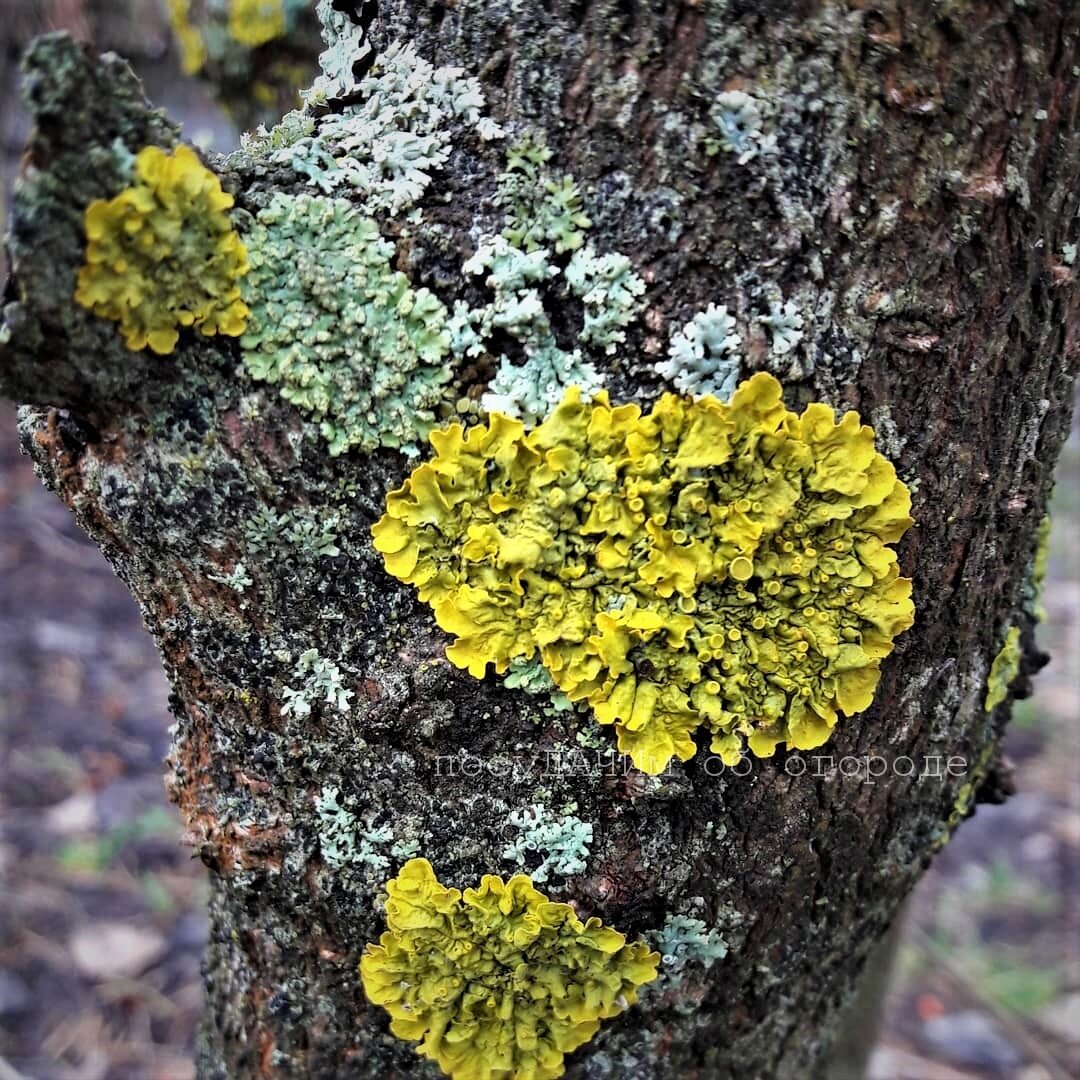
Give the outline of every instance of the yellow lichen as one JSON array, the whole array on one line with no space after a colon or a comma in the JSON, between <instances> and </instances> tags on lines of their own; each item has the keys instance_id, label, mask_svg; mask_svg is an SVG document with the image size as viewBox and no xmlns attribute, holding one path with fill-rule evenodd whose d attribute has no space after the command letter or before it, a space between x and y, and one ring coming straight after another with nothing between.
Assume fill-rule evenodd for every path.
<instances>
[{"instance_id":1,"label":"yellow lichen","mask_svg":"<svg viewBox=\"0 0 1080 1080\"><path fill-rule=\"evenodd\" d=\"M284 35L287 29L284 0L232 0L229 12L228 30L230 35L240 43L254 48Z\"/></svg>"},{"instance_id":2,"label":"yellow lichen","mask_svg":"<svg viewBox=\"0 0 1080 1080\"><path fill-rule=\"evenodd\" d=\"M1022 655L1019 627L1013 626L1008 630L1003 644L992 663L987 682L987 692L984 704L985 711L990 712L1006 699L1010 686L1018 674Z\"/></svg>"},{"instance_id":3,"label":"yellow lichen","mask_svg":"<svg viewBox=\"0 0 1080 1080\"><path fill-rule=\"evenodd\" d=\"M839 714L852 715L868 708L894 637L912 624L911 581L900 576L893 548L910 524L910 495L853 411L837 422L831 407L813 402L800 417L784 408L779 382L762 372L741 385L730 402L664 395L647 415L635 405L612 407L603 393L586 404L575 386L544 423L527 433L521 422L493 413L488 423L465 430L457 423L430 436L436 455L387 498L387 511L372 532L390 573L416 586L443 629L456 636L447 657L477 677L538 654L558 687L573 700L588 700L601 724L616 724L619 748L647 773L660 773L674 755L685 761L695 753L694 731L704 723L713 734L711 748L729 762L737 761L746 738L753 753L768 757L782 740L796 750L817 747L828 738Z\"/></svg>"},{"instance_id":4,"label":"yellow lichen","mask_svg":"<svg viewBox=\"0 0 1080 1080\"><path fill-rule=\"evenodd\" d=\"M95 200L85 211L86 250L84 264L78 274L75 300L98 316L118 321L125 344L134 351L148 346L157 354L167 354L175 348L179 327L195 327L206 337L219 333L235 337L243 333L249 312L240 297L239 279L248 271L247 253L225 211L233 205L233 197L222 190L218 177L204 166L192 149L180 145L172 154L151 145L135 157L135 183L110 200Z\"/></svg>"},{"instance_id":5,"label":"yellow lichen","mask_svg":"<svg viewBox=\"0 0 1080 1080\"><path fill-rule=\"evenodd\" d=\"M592 917L583 923L568 904L550 902L523 874L508 880L484 875L479 888L462 891L442 887L426 859L412 859L387 886L387 929L377 945L368 944L359 966L367 998L391 1014L391 1031L400 1038L419 1042L417 1050L455 1080L549 1080L563 1075L563 1057L595 1035L601 1020L614 1017L636 1001L636 988L655 979L659 956L641 942L627 945L624 936Z\"/></svg>"},{"instance_id":6,"label":"yellow lichen","mask_svg":"<svg viewBox=\"0 0 1080 1080\"><path fill-rule=\"evenodd\" d=\"M185 75L196 75L205 65L207 57L207 50L200 34L190 21L191 0L169 0L168 5L169 20L178 46L181 68Z\"/></svg>"}]
</instances>

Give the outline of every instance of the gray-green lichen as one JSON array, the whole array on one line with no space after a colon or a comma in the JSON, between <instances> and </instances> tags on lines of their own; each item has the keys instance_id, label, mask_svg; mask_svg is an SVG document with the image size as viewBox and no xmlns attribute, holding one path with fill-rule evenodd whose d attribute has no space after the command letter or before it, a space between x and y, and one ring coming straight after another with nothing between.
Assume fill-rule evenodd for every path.
<instances>
[{"instance_id":1,"label":"gray-green lichen","mask_svg":"<svg viewBox=\"0 0 1080 1080\"><path fill-rule=\"evenodd\" d=\"M498 201L506 213L506 223L502 234L512 246L530 252L540 248L553 249L557 254L580 249L591 221L584 212L582 197L577 184L570 175L556 176L547 168L553 153L543 144L526 139L511 147L508 153L506 170L498 177Z\"/></svg>"},{"instance_id":2,"label":"gray-green lichen","mask_svg":"<svg viewBox=\"0 0 1080 1080\"><path fill-rule=\"evenodd\" d=\"M427 289L413 290L405 274L391 268L394 245L381 237L376 221L362 216L347 200L277 194L245 235L251 266L244 290L252 315L241 341L245 365L251 377L277 385L283 397L313 417L334 456L354 447L396 446L412 450L435 418L435 410L451 372L445 361L450 345L445 306Z\"/></svg>"},{"instance_id":3,"label":"gray-green lichen","mask_svg":"<svg viewBox=\"0 0 1080 1080\"><path fill-rule=\"evenodd\" d=\"M327 195L357 195L364 213L399 215L413 207L423 196L434 176L447 162L454 139L471 132L484 141L502 137L501 129L482 112L485 102L476 78L465 78L460 68L436 67L420 57L410 43L396 43L376 57L370 72L357 83L351 69L366 51L361 34L343 36L323 56L324 74L306 98L309 110L335 98L360 99L307 125L303 114L289 114L277 128L245 139L241 158L288 166Z\"/></svg>"},{"instance_id":4,"label":"gray-green lichen","mask_svg":"<svg viewBox=\"0 0 1080 1080\"><path fill-rule=\"evenodd\" d=\"M652 942L660 953L665 977L677 979L690 964L699 965L707 971L716 961L721 960L727 955L728 945L722 933L715 928L709 928L705 922L696 918L669 913L665 918L663 927L652 935Z\"/></svg>"},{"instance_id":5,"label":"gray-green lichen","mask_svg":"<svg viewBox=\"0 0 1080 1080\"><path fill-rule=\"evenodd\" d=\"M307 506L299 506L282 512L267 506L259 506L243 524L243 533L248 549L261 555L280 550L283 542L292 551L302 558L311 560L340 554L339 535L341 516L337 511L320 510Z\"/></svg>"},{"instance_id":6,"label":"gray-green lichen","mask_svg":"<svg viewBox=\"0 0 1080 1080\"><path fill-rule=\"evenodd\" d=\"M281 715L291 715L301 718L309 716L314 705L321 703L342 713L348 712L353 692L345 688L343 675L337 664L320 656L317 650L313 648L301 653L293 669L292 679L301 683L299 687L285 686L282 692L283 703L281 707Z\"/></svg>"},{"instance_id":7,"label":"gray-green lichen","mask_svg":"<svg viewBox=\"0 0 1080 1080\"><path fill-rule=\"evenodd\" d=\"M395 839L393 826L389 824L376 826L368 823L355 811L354 800L342 795L338 787L327 785L315 797L314 804L318 825L319 848L324 861L334 870L341 872L351 886L360 884L369 889L378 883L391 867L417 855L420 844L414 839Z\"/></svg>"},{"instance_id":8,"label":"gray-green lichen","mask_svg":"<svg viewBox=\"0 0 1080 1080\"><path fill-rule=\"evenodd\" d=\"M741 364L741 338L735 329L735 319L724 306L710 304L706 310L695 315L682 330L671 337L667 359L654 365L657 373L672 382L681 392L699 396L711 394L723 400L729 399L738 382Z\"/></svg>"},{"instance_id":9,"label":"gray-green lichen","mask_svg":"<svg viewBox=\"0 0 1080 1080\"><path fill-rule=\"evenodd\" d=\"M577 805L573 803L562 816L552 815L543 805L537 804L523 810L512 811L507 820L508 826L519 831L517 835L501 852L501 857L526 871L534 882L541 883L548 881L551 875L569 878L586 872L589 848L593 841L593 825L574 816Z\"/></svg>"},{"instance_id":10,"label":"gray-green lichen","mask_svg":"<svg viewBox=\"0 0 1080 1080\"><path fill-rule=\"evenodd\" d=\"M509 689L520 689L530 694L549 696L552 710L557 712L572 711L574 706L565 694L557 689L549 673L539 659L526 660L519 658L510 661L508 671L504 679L504 685Z\"/></svg>"}]
</instances>

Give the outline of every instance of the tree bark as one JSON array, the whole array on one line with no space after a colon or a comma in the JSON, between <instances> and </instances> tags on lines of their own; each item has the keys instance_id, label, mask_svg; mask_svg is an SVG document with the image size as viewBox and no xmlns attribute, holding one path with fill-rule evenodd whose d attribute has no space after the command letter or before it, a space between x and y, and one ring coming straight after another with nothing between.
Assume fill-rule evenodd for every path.
<instances>
[{"instance_id":1,"label":"tree bark","mask_svg":"<svg viewBox=\"0 0 1080 1080\"><path fill-rule=\"evenodd\" d=\"M691 914L724 930L727 958L656 987L568 1059L568 1077L808 1076L824 1059L867 958L966 806L965 783L996 799L1007 785L994 756L1010 704L984 712L988 671L1010 625L1021 626L1025 654L1012 697L1041 662L1032 645L1031 567L1058 452L1068 429L1076 364L1075 269L1066 253L1077 238L1078 11L1069 0L1024 5L992 0L760 3L719 0L543 4L500 0L380 0L372 43L412 40L424 58L478 75L497 121L546 135L558 166L581 182L595 237L629 256L647 281L646 310L605 372L613 401L650 401L663 387L653 368L668 334L715 300L747 322L765 294L796 298L809 316L797 359L772 357L763 334L745 341L745 369L776 369L791 409L813 400L859 410L914 491L914 527L900 545L901 569L915 580L916 624L887 661L873 707L844 722L800 774L787 754L753 761L748 775L710 775L705 751L655 780L546 768L592 720L541 711L536 698L452 668L429 610L384 571L369 529L412 466L392 449L332 458L302 414L247 378L229 342L188 340L167 360L115 347L115 329L73 305L84 206L117 188L101 153L113 143L170 145L175 131L146 105L123 63L54 42L28 59L27 96L36 124L12 221L0 387L20 403L22 441L45 483L69 505L139 601L172 683L175 731L167 784L212 884L199 1076L438 1076L365 1000L356 971L361 950L382 932L381 874L334 867L322 849L316 798L336 788L361 821L417 843L445 883L462 888L499 871L509 810L573 804L595 832L586 872L547 890L633 937L661 927L667 913ZM443 225L441 242L401 244L398 264L416 282L453 296L475 218L488 212L499 150L455 155L425 204ZM747 164L703 148L710 107L721 91L745 89L767 102L775 151ZM296 658L310 648L337 662L355 696L352 711L281 715ZM280 536L254 548L248 526L260 507L338 515L336 555L317 555ZM241 208L263 206L268 186L289 182L238 171L225 174ZM479 781L461 763L507 759L525 764ZM242 560L253 582L241 593L221 581ZM927 776L953 756L972 763L968 775ZM888 765L879 778L841 764L873 757ZM462 394L483 378L459 372Z\"/></svg>"}]
</instances>

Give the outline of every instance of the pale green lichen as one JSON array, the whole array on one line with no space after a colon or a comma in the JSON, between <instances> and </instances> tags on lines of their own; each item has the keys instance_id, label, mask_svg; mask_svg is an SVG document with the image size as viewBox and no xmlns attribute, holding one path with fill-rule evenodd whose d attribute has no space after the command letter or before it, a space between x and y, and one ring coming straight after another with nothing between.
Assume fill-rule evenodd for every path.
<instances>
[{"instance_id":1,"label":"pale green lichen","mask_svg":"<svg viewBox=\"0 0 1080 1080\"><path fill-rule=\"evenodd\" d=\"M584 392L591 394L603 388L603 378L592 364L584 360L580 352L567 353L551 342L539 347L526 347L526 363L517 365L504 358L481 401L482 409L522 419L528 427L541 422L562 398L567 388L572 385L580 386Z\"/></svg>"},{"instance_id":2,"label":"pale green lichen","mask_svg":"<svg viewBox=\"0 0 1080 1080\"><path fill-rule=\"evenodd\" d=\"M353 692L344 688L344 676L337 664L320 656L316 649L309 649L302 652L293 669L292 678L300 682L299 688L289 686L283 687L281 711L282 716L308 717L315 704L322 703L342 713L349 712Z\"/></svg>"},{"instance_id":3,"label":"pale green lichen","mask_svg":"<svg viewBox=\"0 0 1080 1080\"><path fill-rule=\"evenodd\" d=\"M356 84L351 67L364 48L358 27L356 37L344 36L324 54L324 74L307 97L309 109L333 97L347 96L350 103L316 121L311 131L302 134L298 121L288 119L289 138L268 131L244 142L243 153L290 167L327 195L347 193L359 196L365 214L383 212L398 216L413 207L424 195L436 171L446 163L455 137L471 132L484 141L499 138L503 131L482 113L484 98L477 79L464 77L461 68L436 67L420 57L411 43L395 43L377 57L368 74Z\"/></svg>"},{"instance_id":4,"label":"pale green lichen","mask_svg":"<svg viewBox=\"0 0 1080 1080\"><path fill-rule=\"evenodd\" d=\"M501 851L502 858L524 868L537 857L541 860L537 866L527 869L531 877L537 883L546 882L550 876L571 877L585 872L590 851L589 846L593 841L593 825L574 816L572 811L578 809L573 803L561 817L553 816L541 803L525 809L512 811L507 820L509 826L519 830L518 836Z\"/></svg>"},{"instance_id":5,"label":"pale green lichen","mask_svg":"<svg viewBox=\"0 0 1080 1080\"><path fill-rule=\"evenodd\" d=\"M590 246L575 252L564 272L565 279L573 293L581 299L584 307L584 323L579 340L603 349L606 354L613 354L626 337L625 329L637 315L639 297L645 292L645 283L633 270L630 258L618 253L599 254Z\"/></svg>"},{"instance_id":6,"label":"pale green lichen","mask_svg":"<svg viewBox=\"0 0 1080 1080\"><path fill-rule=\"evenodd\" d=\"M671 337L667 359L654 364L655 370L683 393L700 396L711 395L722 401L729 399L738 383L741 361L741 339L735 328L735 320L724 305L710 304L706 310L695 315L682 330Z\"/></svg>"},{"instance_id":7,"label":"pale green lichen","mask_svg":"<svg viewBox=\"0 0 1080 1080\"><path fill-rule=\"evenodd\" d=\"M518 658L510 662L504 685L509 689L520 689L527 693L538 695L549 695L553 712L571 711L574 707L565 694L557 688L549 672L538 659L526 660Z\"/></svg>"},{"instance_id":8,"label":"pale green lichen","mask_svg":"<svg viewBox=\"0 0 1080 1080\"><path fill-rule=\"evenodd\" d=\"M527 143L510 152L508 171L499 179L505 203L514 207L502 234L484 238L462 268L467 275L482 275L494 298L475 309L459 301L450 320L452 348L458 357L483 355L494 332L505 331L523 345L524 359L502 355L494 377L481 401L483 409L521 418L529 427L541 421L571 384L591 392L603 386L603 376L583 351L592 348L611 355L626 338L626 327L636 318L645 285L628 258L616 252L600 254L592 246L582 247L589 222L583 213L541 215L535 229L523 230L516 213L528 216L523 208L542 206L554 191L569 191L569 186L546 179L543 170L551 152ZM581 301L584 322L571 351L559 345L553 332L549 305L560 306L571 297ZM556 255L573 250L574 254L564 266L557 262ZM576 196L558 204L564 209L579 204Z\"/></svg>"},{"instance_id":9,"label":"pale green lichen","mask_svg":"<svg viewBox=\"0 0 1080 1080\"><path fill-rule=\"evenodd\" d=\"M320 71L309 90L301 91L305 101L313 105L322 105L329 101L351 93L356 87L354 68L358 61L372 51L365 29L345 12L337 9L331 0L318 0L317 15L322 26L325 46L318 59Z\"/></svg>"},{"instance_id":10,"label":"pale green lichen","mask_svg":"<svg viewBox=\"0 0 1080 1080\"><path fill-rule=\"evenodd\" d=\"M245 541L250 550L259 554L281 551L281 538L286 540L289 549L307 560L341 554L338 532L340 524L340 513L311 507L298 507L280 512L266 506L260 506L243 525Z\"/></svg>"},{"instance_id":11,"label":"pale green lichen","mask_svg":"<svg viewBox=\"0 0 1080 1080\"><path fill-rule=\"evenodd\" d=\"M719 95L711 111L711 115L718 137L717 143L707 143L707 149L713 150L714 146L734 155L739 165L746 164L762 152L771 149L773 143L763 133L764 120L760 100L742 91L728 91Z\"/></svg>"},{"instance_id":12,"label":"pale green lichen","mask_svg":"<svg viewBox=\"0 0 1080 1080\"><path fill-rule=\"evenodd\" d=\"M315 809L319 824L319 842L322 855L327 864L340 870L357 867L367 867L380 875L390 866L390 858L380 850L393 841L393 831L391 826L367 827L349 807L342 805L339 788L325 785L315 799ZM392 848L388 854L395 854Z\"/></svg>"},{"instance_id":13,"label":"pale green lichen","mask_svg":"<svg viewBox=\"0 0 1080 1080\"><path fill-rule=\"evenodd\" d=\"M723 935L718 929L710 928L702 920L677 914L667 914L663 928L650 935L653 945L661 955L662 970L666 976L680 976L688 965L696 965L707 971L714 963L727 955L728 945Z\"/></svg>"},{"instance_id":14,"label":"pale green lichen","mask_svg":"<svg viewBox=\"0 0 1080 1080\"><path fill-rule=\"evenodd\" d=\"M1018 674L1022 657L1021 636L1018 626L1012 626L1008 630L1001 648L993 660L987 680L987 691L984 703L984 707L987 712L991 711L1006 700L1011 685Z\"/></svg>"},{"instance_id":15,"label":"pale green lichen","mask_svg":"<svg viewBox=\"0 0 1080 1080\"><path fill-rule=\"evenodd\" d=\"M253 584L253 580L250 576L244 563L238 561L231 571L226 574L216 575L211 575L212 580L218 581L237 592L242 593Z\"/></svg>"},{"instance_id":16,"label":"pale green lichen","mask_svg":"<svg viewBox=\"0 0 1080 1080\"><path fill-rule=\"evenodd\" d=\"M582 196L577 185L569 175L554 176L547 167L553 153L544 144L527 139L509 149L506 171L499 176L498 201L508 215L503 235L513 246L530 252L542 247L551 248L558 254L579 249L584 241L585 230L590 227L591 221L584 212Z\"/></svg>"},{"instance_id":17,"label":"pale green lichen","mask_svg":"<svg viewBox=\"0 0 1080 1080\"><path fill-rule=\"evenodd\" d=\"M376 222L361 215L346 200L276 194L247 235L251 266L246 288L252 315L242 340L244 364L251 377L277 385L283 398L309 414L318 424L333 456L355 447L368 450L382 444L410 451L432 423L451 369L443 362L450 345L445 306L426 289L413 290L404 274L391 268L394 245L381 237Z\"/></svg>"}]
</instances>

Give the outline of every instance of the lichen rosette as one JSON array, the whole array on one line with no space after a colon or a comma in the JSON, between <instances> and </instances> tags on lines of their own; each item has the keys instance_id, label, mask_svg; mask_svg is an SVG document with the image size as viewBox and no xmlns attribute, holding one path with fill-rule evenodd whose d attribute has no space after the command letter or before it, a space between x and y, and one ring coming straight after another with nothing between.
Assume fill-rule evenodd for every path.
<instances>
[{"instance_id":1,"label":"lichen rosette","mask_svg":"<svg viewBox=\"0 0 1080 1080\"><path fill-rule=\"evenodd\" d=\"M483 876L480 886L462 891L441 886L426 859L412 859L387 886L387 931L366 949L359 966L366 996L389 1013L394 1036L418 1042L417 1050L455 1080L551 1080L563 1074L563 1057L596 1034L601 1021L617 1015L636 1002L636 988L655 979L659 955L640 942L627 944L623 935L594 918L582 922L569 904L553 903L522 874L505 881L494 875Z\"/></svg>"},{"instance_id":2,"label":"lichen rosette","mask_svg":"<svg viewBox=\"0 0 1080 1080\"><path fill-rule=\"evenodd\" d=\"M635 405L612 406L604 393L586 402L576 386L535 430L496 412L486 424L464 429L458 423L430 435L436 455L387 498L387 511L373 529L375 544L391 574L414 586L453 640L448 659L477 677L538 654L557 686L573 701L587 700L600 723L616 725L619 749L648 774L660 773L674 756L687 761L695 752L694 732L703 727L711 733L711 749L733 764L745 750L768 757L782 741L794 749L812 749L827 741L840 715L854 715L869 707L894 637L914 622L910 580L901 576L893 547L911 523L909 492L854 411L837 420L830 406L812 402L799 416L784 407L780 383L761 372L740 385L730 403L665 394L647 414Z\"/></svg>"},{"instance_id":3,"label":"lichen rosette","mask_svg":"<svg viewBox=\"0 0 1080 1080\"><path fill-rule=\"evenodd\" d=\"M248 271L247 253L226 212L233 204L233 197L222 190L219 178L203 165L192 149L182 145L170 153L157 146L144 147L134 159L135 183L109 200L94 200L85 211L86 259L77 276L75 300L97 316L119 322L121 336L129 349L168 354L176 347L180 328L193 327L206 337L218 334L237 336L243 332L249 312L240 295L239 281Z\"/></svg>"}]
</instances>

